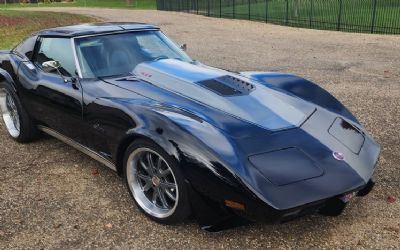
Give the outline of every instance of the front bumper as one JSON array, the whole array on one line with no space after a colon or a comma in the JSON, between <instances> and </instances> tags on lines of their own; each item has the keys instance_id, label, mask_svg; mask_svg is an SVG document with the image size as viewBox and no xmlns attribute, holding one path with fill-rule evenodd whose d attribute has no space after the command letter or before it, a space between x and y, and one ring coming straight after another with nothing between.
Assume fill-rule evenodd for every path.
<instances>
[{"instance_id":1,"label":"front bumper","mask_svg":"<svg viewBox=\"0 0 400 250\"><path fill-rule=\"evenodd\" d=\"M268 223L281 223L289 221L307 215L318 213L327 216L336 216L340 215L346 206L348 202L343 199L345 197L349 197L350 194L352 199L355 196L362 197L368 195L372 190L375 184L375 183L371 178L367 183L367 184L350 191L336 196L321 200L310 203L300 206L288 209L282 210L278 210L266 205L260 206L256 205L248 208L245 212L235 211L238 215L246 218L252 221L262 221Z\"/></svg>"}]
</instances>

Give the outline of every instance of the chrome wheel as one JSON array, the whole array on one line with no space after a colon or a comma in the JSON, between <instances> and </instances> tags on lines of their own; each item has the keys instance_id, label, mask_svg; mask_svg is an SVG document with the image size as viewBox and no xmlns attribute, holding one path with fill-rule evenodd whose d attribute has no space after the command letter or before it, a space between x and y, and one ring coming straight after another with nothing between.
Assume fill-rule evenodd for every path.
<instances>
[{"instance_id":1,"label":"chrome wheel","mask_svg":"<svg viewBox=\"0 0 400 250\"><path fill-rule=\"evenodd\" d=\"M0 106L3 120L8 131L11 136L15 138L18 138L20 134L20 118L17 107L13 98L11 94L5 89L0 89Z\"/></svg>"},{"instance_id":2,"label":"chrome wheel","mask_svg":"<svg viewBox=\"0 0 400 250\"><path fill-rule=\"evenodd\" d=\"M156 152L148 148L138 148L131 153L127 161L127 167L126 171L127 179L130 190L139 206L148 214L157 218L167 218L175 212L178 202L179 192L175 176L172 170L163 157Z\"/></svg>"}]
</instances>

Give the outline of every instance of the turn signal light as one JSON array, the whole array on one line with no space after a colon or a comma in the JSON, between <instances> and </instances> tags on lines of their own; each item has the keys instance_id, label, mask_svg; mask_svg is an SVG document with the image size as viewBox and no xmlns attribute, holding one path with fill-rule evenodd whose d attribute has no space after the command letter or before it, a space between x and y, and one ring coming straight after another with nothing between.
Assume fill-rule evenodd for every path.
<instances>
[{"instance_id":1,"label":"turn signal light","mask_svg":"<svg viewBox=\"0 0 400 250\"><path fill-rule=\"evenodd\" d=\"M241 210L243 210L244 212L245 208L244 204L239 203L234 201L228 200L224 200L225 205L231 208Z\"/></svg>"}]
</instances>

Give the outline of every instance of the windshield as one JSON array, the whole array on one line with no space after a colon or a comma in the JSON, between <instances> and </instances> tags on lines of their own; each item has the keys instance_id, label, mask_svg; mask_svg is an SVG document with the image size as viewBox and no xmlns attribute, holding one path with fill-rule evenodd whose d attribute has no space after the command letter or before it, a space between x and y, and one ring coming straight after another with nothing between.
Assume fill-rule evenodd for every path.
<instances>
[{"instance_id":1,"label":"windshield","mask_svg":"<svg viewBox=\"0 0 400 250\"><path fill-rule=\"evenodd\" d=\"M130 74L137 65L143 62L164 59L175 59L187 62L193 61L177 46L162 33L159 31L141 31L134 32L79 38L75 39L77 55L80 65L83 78L90 78L116 76Z\"/></svg>"}]
</instances>

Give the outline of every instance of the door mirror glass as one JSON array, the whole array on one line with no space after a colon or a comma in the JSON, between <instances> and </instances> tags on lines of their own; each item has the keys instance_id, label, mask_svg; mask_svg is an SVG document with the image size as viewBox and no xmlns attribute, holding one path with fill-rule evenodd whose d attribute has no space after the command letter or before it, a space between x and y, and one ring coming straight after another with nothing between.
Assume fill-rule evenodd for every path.
<instances>
[{"instance_id":1,"label":"door mirror glass","mask_svg":"<svg viewBox=\"0 0 400 250\"><path fill-rule=\"evenodd\" d=\"M44 71L49 73L55 70L57 71L59 69L60 65L61 64L57 61L46 61L42 63L42 68Z\"/></svg>"}]
</instances>

